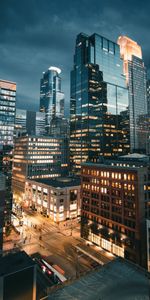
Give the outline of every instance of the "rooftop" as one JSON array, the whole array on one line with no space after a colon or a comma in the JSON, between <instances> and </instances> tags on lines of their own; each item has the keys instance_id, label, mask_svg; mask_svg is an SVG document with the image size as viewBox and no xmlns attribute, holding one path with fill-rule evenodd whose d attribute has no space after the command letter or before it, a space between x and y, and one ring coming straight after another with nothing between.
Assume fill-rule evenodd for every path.
<instances>
[{"instance_id":1,"label":"rooftop","mask_svg":"<svg viewBox=\"0 0 150 300\"><path fill-rule=\"evenodd\" d=\"M108 169L108 168L113 170L114 168L114 170L119 169L119 170L121 169L125 171L127 170L134 171L138 171L139 169L147 167L147 163L143 163L142 161L142 164L137 163L137 164L132 162L132 164L127 161L126 162L125 164L121 163L121 161L109 161L111 162L97 163L85 163L81 164L84 168L84 166L91 167L95 168Z\"/></svg>"},{"instance_id":2,"label":"rooftop","mask_svg":"<svg viewBox=\"0 0 150 300\"><path fill-rule=\"evenodd\" d=\"M119 158L125 158L130 159L134 158L132 159L148 159L148 156L144 154L135 153L131 153L133 154L124 155Z\"/></svg>"},{"instance_id":3,"label":"rooftop","mask_svg":"<svg viewBox=\"0 0 150 300\"><path fill-rule=\"evenodd\" d=\"M17 272L21 270L29 267L34 266L35 263L32 260L24 251L20 251L22 252L13 253L9 253L9 254L5 256L0 258L0 276L8 275L8 274Z\"/></svg>"},{"instance_id":4,"label":"rooftop","mask_svg":"<svg viewBox=\"0 0 150 300\"><path fill-rule=\"evenodd\" d=\"M132 153L134 154L131 154L120 156L116 159L108 159L101 157L100 157L98 162L97 163L89 162L82 163L81 165L85 166L98 167L108 168L109 165L112 168L117 168L115 167L123 168L134 169L142 167L146 167L150 165L150 157L146 155L137 153Z\"/></svg>"},{"instance_id":5,"label":"rooftop","mask_svg":"<svg viewBox=\"0 0 150 300\"><path fill-rule=\"evenodd\" d=\"M79 186L80 184L80 178L76 177L57 177L59 178L54 178L48 179L50 178L38 179L34 179L32 180L49 186L50 186L58 188L62 188L74 186Z\"/></svg>"},{"instance_id":6,"label":"rooftop","mask_svg":"<svg viewBox=\"0 0 150 300\"><path fill-rule=\"evenodd\" d=\"M54 71L58 73L59 75L61 73L61 69L57 67L51 66L50 66L48 70Z\"/></svg>"},{"instance_id":7,"label":"rooftop","mask_svg":"<svg viewBox=\"0 0 150 300\"><path fill-rule=\"evenodd\" d=\"M86 275L75 281L71 284L61 288L58 290L51 293L48 298L50 300L56 299L67 300L84 300L82 299L91 300L125 300L142 299L149 300L149 280L147 276L148 273L135 265L120 258L119 258L98 269Z\"/></svg>"},{"instance_id":8,"label":"rooftop","mask_svg":"<svg viewBox=\"0 0 150 300\"><path fill-rule=\"evenodd\" d=\"M0 82L5 83L15 84L17 83L12 81L1 79L0 78Z\"/></svg>"}]
</instances>

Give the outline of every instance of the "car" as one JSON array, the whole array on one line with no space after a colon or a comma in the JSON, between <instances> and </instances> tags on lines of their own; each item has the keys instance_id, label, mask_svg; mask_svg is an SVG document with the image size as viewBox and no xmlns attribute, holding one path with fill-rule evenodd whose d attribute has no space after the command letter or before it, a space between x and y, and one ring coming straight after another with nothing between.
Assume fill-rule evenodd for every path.
<instances>
[{"instance_id":1,"label":"car","mask_svg":"<svg viewBox=\"0 0 150 300\"><path fill-rule=\"evenodd\" d=\"M36 258L34 259L35 261L40 267L43 273L45 273L45 275L49 276L47 277L53 276L53 272L47 267L41 259Z\"/></svg>"}]
</instances>

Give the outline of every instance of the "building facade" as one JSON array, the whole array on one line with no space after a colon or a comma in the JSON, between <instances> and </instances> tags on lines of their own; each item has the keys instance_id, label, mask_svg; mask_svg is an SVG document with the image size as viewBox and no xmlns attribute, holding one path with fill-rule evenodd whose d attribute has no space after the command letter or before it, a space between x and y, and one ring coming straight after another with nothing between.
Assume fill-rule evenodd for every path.
<instances>
[{"instance_id":1,"label":"building facade","mask_svg":"<svg viewBox=\"0 0 150 300\"><path fill-rule=\"evenodd\" d=\"M45 112L46 116L46 129L47 133L49 133L50 123L53 117L64 117L64 94L61 89L61 79L60 75L61 71L59 68L53 67L52 66L45 72L43 72L43 76L40 83L40 110L41 112Z\"/></svg>"},{"instance_id":2,"label":"building facade","mask_svg":"<svg viewBox=\"0 0 150 300\"><path fill-rule=\"evenodd\" d=\"M129 118L128 107L129 103L125 77L123 74L123 62L120 56L120 49L117 44L97 34L89 36L82 33L77 36L74 59L74 65L71 74L71 90L70 119L70 160L72 172L80 173L80 164L88 160L97 161L99 156L110 157L115 157L119 155L130 153L129 142Z\"/></svg>"},{"instance_id":3,"label":"building facade","mask_svg":"<svg viewBox=\"0 0 150 300\"><path fill-rule=\"evenodd\" d=\"M146 249L146 219L150 218L150 170L147 156L126 156L114 161L106 161L100 164L86 163L82 165L81 196L81 236L86 239L91 241L114 254L123 257L141 265L147 268Z\"/></svg>"},{"instance_id":4,"label":"building facade","mask_svg":"<svg viewBox=\"0 0 150 300\"><path fill-rule=\"evenodd\" d=\"M1 172L0 174L0 254L1 256L1 252L3 249L3 234L4 218L5 202L5 183L6 179L4 175Z\"/></svg>"},{"instance_id":5,"label":"building facade","mask_svg":"<svg viewBox=\"0 0 150 300\"><path fill-rule=\"evenodd\" d=\"M29 111L21 109L16 109L15 120L15 136L18 137L24 134L32 135L43 136L46 134L45 127L45 113L39 112Z\"/></svg>"},{"instance_id":6,"label":"building facade","mask_svg":"<svg viewBox=\"0 0 150 300\"><path fill-rule=\"evenodd\" d=\"M149 116L150 114L150 79L148 79L147 82L147 110Z\"/></svg>"},{"instance_id":7,"label":"building facade","mask_svg":"<svg viewBox=\"0 0 150 300\"><path fill-rule=\"evenodd\" d=\"M12 145L0 145L0 171L4 174L6 179L5 190L5 202L4 217L4 221L5 225L9 225L11 221L12 200L12 156L13 150Z\"/></svg>"},{"instance_id":8,"label":"building facade","mask_svg":"<svg viewBox=\"0 0 150 300\"><path fill-rule=\"evenodd\" d=\"M15 200L24 200L25 182L27 178L42 178L57 177L61 175L66 174L68 167L68 159L66 145L63 138L28 136L24 136L26 137L21 137L16 139L15 144L13 162L13 170L12 179L13 195Z\"/></svg>"},{"instance_id":9,"label":"building facade","mask_svg":"<svg viewBox=\"0 0 150 300\"><path fill-rule=\"evenodd\" d=\"M0 170L5 176L6 180L5 193L6 191L5 198L5 210L4 223L10 223L11 216L12 202L11 184L12 174L12 156L14 133L15 116L16 98L16 83L10 81L4 80L0 80Z\"/></svg>"},{"instance_id":10,"label":"building facade","mask_svg":"<svg viewBox=\"0 0 150 300\"><path fill-rule=\"evenodd\" d=\"M141 115L147 115L147 102L146 79L146 71L142 57L142 51L140 46L136 42L125 36L120 36L118 39L118 43L120 46L120 51L124 64L124 74L126 77L126 82L129 89L129 100L130 122L130 147L132 152L141 151L145 152L145 149L141 148L140 141L141 127L138 126Z\"/></svg>"},{"instance_id":11,"label":"building facade","mask_svg":"<svg viewBox=\"0 0 150 300\"><path fill-rule=\"evenodd\" d=\"M0 80L0 144L5 145L12 145L13 147L14 128L15 120L15 115L16 95L16 83L4 80Z\"/></svg>"},{"instance_id":12,"label":"building facade","mask_svg":"<svg viewBox=\"0 0 150 300\"><path fill-rule=\"evenodd\" d=\"M67 138L69 138L69 121L65 118L54 117L51 121L50 126L50 135L56 137L60 136L61 138L61 136Z\"/></svg>"},{"instance_id":13,"label":"building facade","mask_svg":"<svg viewBox=\"0 0 150 300\"><path fill-rule=\"evenodd\" d=\"M147 227L146 230L147 228L147 268L149 273L150 271L150 220L146 219L148 220L146 221L147 223L146 222Z\"/></svg>"},{"instance_id":14,"label":"building facade","mask_svg":"<svg viewBox=\"0 0 150 300\"><path fill-rule=\"evenodd\" d=\"M150 155L150 115L148 114L144 115L140 115L138 120L139 136L139 142L138 140L139 146L139 151L137 152L142 152L143 154L143 151L146 155Z\"/></svg>"},{"instance_id":15,"label":"building facade","mask_svg":"<svg viewBox=\"0 0 150 300\"><path fill-rule=\"evenodd\" d=\"M81 203L80 202L80 179L68 177L64 178L60 177L56 179L45 179L27 180L25 188L25 201L26 205L48 217L49 217L55 222L59 222L67 220L76 218L80 216Z\"/></svg>"},{"instance_id":16,"label":"building facade","mask_svg":"<svg viewBox=\"0 0 150 300\"><path fill-rule=\"evenodd\" d=\"M19 299L30 300L36 300L37 298L37 293L36 289L37 283L37 267L35 263L26 253L27 252L21 251L23 252L10 253L4 256L0 259L0 299L3 300Z\"/></svg>"}]
</instances>

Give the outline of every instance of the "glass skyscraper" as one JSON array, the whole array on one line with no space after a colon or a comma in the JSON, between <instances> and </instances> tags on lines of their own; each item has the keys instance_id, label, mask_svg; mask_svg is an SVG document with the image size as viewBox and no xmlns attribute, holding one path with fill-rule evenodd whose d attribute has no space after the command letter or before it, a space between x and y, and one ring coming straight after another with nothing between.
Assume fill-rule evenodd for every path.
<instances>
[{"instance_id":1,"label":"glass skyscraper","mask_svg":"<svg viewBox=\"0 0 150 300\"><path fill-rule=\"evenodd\" d=\"M13 145L14 131L15 117L16 95L16 83L10 81L4 80L0 80L0 171L4 174L6 179L5 192L5 198L4 219L5 225L10 224L11 211L12 207L12 196L11 190L12 168L12 155Z\"/></svg>"},{"instance_id":2,"label":"glass skyscraper","mask_svg":"<svg viewBox=\"0 0 150 300\"><path fill-rule=\"evenodd\" d=\"M47 133L49 133L50 123L53 117L63 117L64 115L64 94L61 90L61 79L60 75L61 71L59 68L53 67L52 66L45 72L43 72L43 78L41 79L40 86L40 111L46 113L46 129Z\"/></svg>"},{"instance_id":3,"label":"glass skyscraper","mask_svg":"<svg viewBox=\"0 0 150 300\"><path fill-rule=\"evenodd\" d=\"M54 137L58 137L58 136L66 138L69 138L69 121L65 118L60 118L56 117L52 119L50 126L50 135Z\"/></svg>"},{"instance_id":4,"label":"glass skyscraper","mask_svg":"<svg viewBox=\"0 0 150 300\"><path fill-rule=\"evenodd\" d=\"M5 191L6 187L5 184L5 180L6 180L4 175L0 172L0 255L1 257L1 252L3 249L3 234L4 218L5 202Z\"/></svg>"},{"instance_id":5,"label":"glass skyscraper","mask_svg":"<svg viewBox=\"0 0 150 300\"><path fill-rule=\"evenodd\" d=\"M15 119L15 115L16 95L16 83L4 80L0 80L0 144L3 145L13 145L14 127Z\"/></svg>"},{"instance_id":6,"label":"glass skyscraper","mask_svg":"<svg viewBox=\"0 0 150 300\"><path fill-rule=\"evenodd\" d=\"M77 36L74 59L74 65L71 74L71 100L70 113L71 117L70 128L70 161L72 171L79 173L81 163L88 160L97 161L100 156L109 157L115 157L124 154L129 153L129 133L128 92L125 77L123 74L123 62L120 56L120 49L117 44L97 34L90 36L82 33Z\"/></svg>"},{"instance_id":7,"label":"glass skyscraper","mask_svg":"<svg viewBox=\"0 0 150 300\"><path fill-rule=\"evenodd\" d=\"M150 79L148 79L147 82L147 107L148 113L150 116Z\"/></svg>"},{"instance_id":8,"label":"glass skyscraper","mask_svg":"<svg viewBox=\"0 0 150 300\"><path fill-rule=\"evenodd\" d=\"M143 143L140 142L142 131L141 121L143 118L143 116L147 114L147 102L146 79L146 70L144 66L144 63L142 59L142 53L141 48L136 42L125 36L120 36L118 39L118 43L120 46L120 52L124 62L124 73L126 77L126 82L129 89L129 100L130 122L130 144L131 152L140 151L146 152L146 149L143 149Z\"/></svg>"},{"instance_id":9,"label":"glass skyscraper","mask_svg":"<svg viewBox=\"0 0 150 300\"><path fill-rule=\"evenodd\" d=\"M20 109L16 109L15 122L15 136L18 137L22 135L23 133L25 136L25 133L29 135L36 135L41 136L46 134L45 129L45 113L39 112L31 111Z\"/></svg>"}]
</instances>

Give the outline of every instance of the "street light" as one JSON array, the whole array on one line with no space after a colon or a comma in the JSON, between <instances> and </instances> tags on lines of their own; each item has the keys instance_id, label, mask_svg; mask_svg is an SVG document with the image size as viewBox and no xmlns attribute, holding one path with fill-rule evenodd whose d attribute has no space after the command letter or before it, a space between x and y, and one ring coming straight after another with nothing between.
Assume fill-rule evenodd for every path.
<instances>
[{"instance_id":1,"label":"street light","mask_svg":"<svg viewBox=\"0 0 150 300\"><path fill-rule=\"evenodd\" d=\"M76 278L78 278L78 277L79 267L78 269L79 265L78 254L79 250L77 248L76 250Z\"/></svg>"},{"instance_id":2,"label":"street light","mask_svg":"<svg viewBox=\"0 0 150 300\"><path fill-rule=\"evenodd\" d=\"M72 236L73 227L72 226L73 225L72 222L72 216L70 219L71 224L70 222L71 226L70 229L71 229L70 237L71 236Z\"/></svg>"}]
</instances>

